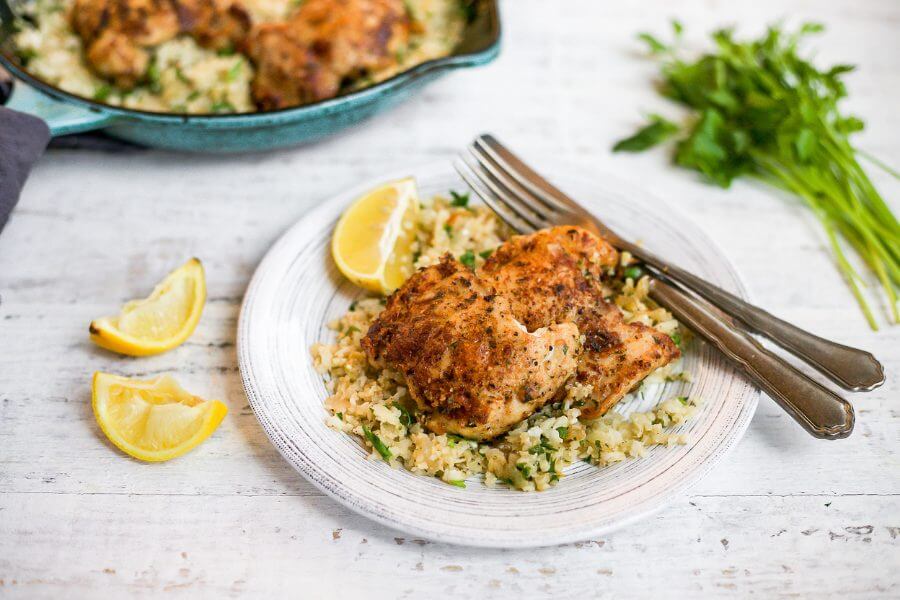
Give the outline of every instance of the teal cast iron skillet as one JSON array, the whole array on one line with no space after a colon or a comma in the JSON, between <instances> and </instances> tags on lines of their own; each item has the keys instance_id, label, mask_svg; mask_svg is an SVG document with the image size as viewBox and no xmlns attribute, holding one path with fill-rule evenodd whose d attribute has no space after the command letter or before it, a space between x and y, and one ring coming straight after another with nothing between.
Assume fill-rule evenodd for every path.
<instances>
[{"instance_id":1,"label":"teal cast iron skillet","mask_svg":"<svg viewBox=\"0 0 900 600\"><path fill-rule=\"evenodd\" d=\"M375 85L315 103L278 110L236 114L194 115L152 112L111 106L69 93L29 73L16 54L12 37L14 8L24 2L0 0L0 62L16 79L4 106L45 119L54 136L100 129L115 137L147 146L186 151L215 152L234 152L273 149L320 139L361 121L403 100L424 84L451 70L486 64L498 56L500 45L500 24L497 0L471 0L468 22L461 40L451 55L422 63Z\"/></svg>"}]
</instances>

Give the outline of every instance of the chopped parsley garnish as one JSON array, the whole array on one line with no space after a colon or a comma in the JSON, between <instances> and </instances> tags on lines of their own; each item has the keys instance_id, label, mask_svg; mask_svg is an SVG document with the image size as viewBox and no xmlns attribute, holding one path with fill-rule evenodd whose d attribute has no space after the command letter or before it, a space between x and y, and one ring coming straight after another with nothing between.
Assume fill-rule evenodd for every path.
<instances>
[{"instance_id":1,"label":"chopped parsley garnish","mask_svg":"<svg viewBox=\"0 0 900 600\"><path fill-rule=\"evenodd\" d=\"M453 229L451 224L447 223L445 223L443 227L444 230L451 239L453 236Z\"/></svg>"},{"instance_id":2,"label":"chopped parsley garnish","mask_svg":"<svg viewBox=\"0 0 900 600\"><path fill-rule=\"evenodd\" d=\"M234 82L240 74L242 70L243 66L243 62L241 60L237 60L231 68L227 71L226 76L226 81L230 82Z\"/></svg>"},{"instance_id":3,"label":"chopped parsley garnish","mask_svg":"<svg viewBox=\"0 0 900 600\"><path fill-rule=\"evenodd\" d=\"M176 66L175 71L176 78L183 83L187 84L191 84L191 80L184 74L180 67Z\"/></svg>"},{"instance_id":4,"label":"chopped parsley garnish","mask_svg":"<svg viewBox=\"0 0 900 600\"><path fill-rule=\"evenodd\" d=\"M401 414L399 420L405 427L409 428L412 424L416 422L415 418L402 404L398 402L394 402L393 406L399 410Z\"/></svg>"},{"instance_id":5,"label":"chopped parsley garnish","mask_svg":"<svg viewBox=\"0 0 900 600\"><path fill-rule=\"evenodd\" d=\"M681 333L676 332L672 334L670 334L670 336L672 340L675 344L677 346L680 348L683 340Z\"/></svg>"},{"instance_id":6,"label":"chopped parsley garnish","mask_svg":"<svg viewBox=\"0 0 900 600\"><path fill-rule=\"evenodd\" d=\"M108 99L112 92L112 88L109 84L105 84L98 86L94 93L93 99L102 102Z\"/></svg>"},{"instance_id":7,"label":"chopped parsley garnish","mask_svg":"<svg viewBox=\"0 0 900 600\"><path fill-rule=\"evenodd\" d=\"M339 419L339 420L343 421L343 413L341 412L337 412L336 415Z\"/></svg>"},{"instance_id":8,"label":"chopped parsley garnish","mask_svg":"<svg viewBox=\"0 0 900 600\"><path fill-rule=\"evenodd\" d=\"M685 396L681 396L677 398L680 403L685 406L689 406L689 398Z\"/></svg>"},{"instance_id":9,"label":"chopped parsley garnish","mask_svg":"<svg viewBox=\"0 0 900 600\"><path fill-rule=\"evenodd\" d=\"M230 111L234 111L235 107L231 103L226 100L220 100L215 102L211 105L210 110L215 113Z\"/></svg>"},{"instance_id":10,"label":"chopped parsley garnish","mask_svg":"<svg viewBox=\"0 0 900 600\"><path fill-rule=\"evenodd\" d=\"M491 256L494 251L494 249L489 249L479 253L479 256L484 259L488 259Z\"/></svg>"},{"instance_id":11,"label":"chopped parsley garnish","mask_svg":"<svg viewBox=\"0 0 900 600\"><path fill-rule=\"evenodd\" d=\"M466 485L464 480L445 480L448 484L461 488L466 488Z\"/></svg>"},{"instance_id":12,"label":"chopped parsley garnish","mask_svg":"<svg viewBox=\"0 0 900 600\"><path fill-rule=\"evenodd\" d=\"M456 446L457 443L463 442L467 442L471 441L463 437L455 434L446 434L448 439L448 445L452 447Z\"/></svg>"},{"instance_id":13,"label":"chopped parsley garnish","mask_svg":"<svg viewBox=\"0 0 900 600\"><path fill-rule=\"evenodd\" d=\"M643 274L643 270L638 266L628 266L624 271L625 277L637 281Z\"/></svg>"},{"instance_id":14,"label":"chopped parsley garnish","mask_svg":"<svg viewBox=\"0 0 900 600\"><path fill-rule=\"evenodd\" d=\"M560 438L565 439L567 435L568 431L568 427L562 426L564 427L558 427L556 430L560 437Z\"/></svg>"},{"instance_id":15,"label":"chopped parsley garnish","mask_svg":"<svg viewBox=\"0 0 900 600\"><path fill-rule=\"evenodd\" d=\"M517 463L516 468L526 479L530 478L531 473L531 469L529 465L521 463Z\"/></svg>"},{"instance_id":16,"label":"chopped parsley garnish","mask_svg":"<svg viewBox=\"0 0 900 600\"><path fill-rule=\"evenodd\" d=\"M356 308L358 304L358 303L357 299L350 303L349 310L351 312L355 311Z\"/></svg>"},{"instance_id":17,"label":"chopped parsley garnish","mask_svg":"<svg viewBox=\"0 0 900 600\"><path fill-rule=\"evenodd\" d=\"M475 265L475 257L474 253L470 250L466 250L459 258L460 262L471 269L474 269Z\"/></svg>"},{"instance_id":18,"label":"chopped parsley garnish","mask_svg":"<svg viewBox=\"0 0 900 600\"><path fill-rule=\"evenodd\" d=\"M468 192L462 194L455 191L450 191L451 197L451 206L458 207L467 207L470 199L470 196Z\"/></svg>"},{"instance_id":19,"label":"chopped parsley garnish","mask_svg":"<svg viewBox=\"0 0 900 600\"><path fill-rule=\"evenodd\" d=\"M391 459L392 455L390 451L376 434L373 433L367 426L363 425L362 427L365 437L373 447L382 457L386 461Z\"/></svg>"},{"instance_id":20,"label":"chopped parsley garnish","mask_svg":"<svg viewBox=\"0 0 900 600\"><path fill-rule=\"evenodd\" d=\"M148 87L152 93L157 94L161 93L161 80L160 82L161 75L160 70L155 58L150 64L147 70Z\"/></svg>"},{"instance_id":21,"label":"chopped parsley garnish","mask_svg":"<svg viewBox=\"0 0 900 600\"><path fill-rule=\"evenodd\" d=\"M23 65L27 66L28 62L38 57L39 55L37 51L31 48L22 48L18 49L16 53Z\"/></svg>"}]
</instances>

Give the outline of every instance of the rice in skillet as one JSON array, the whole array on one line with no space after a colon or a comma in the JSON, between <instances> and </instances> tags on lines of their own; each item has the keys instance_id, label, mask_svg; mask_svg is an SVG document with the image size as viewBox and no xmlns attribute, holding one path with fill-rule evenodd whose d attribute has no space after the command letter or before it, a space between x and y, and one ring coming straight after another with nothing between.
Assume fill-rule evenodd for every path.
<instances>
[{"instance_id":1,"label":"rice in skillet","mask_svg":"<svg viewBox=\"0 0 900 600\"><path fill-rule=\"evenodd\" d=\"M326 400L327 422L334 429L359 436L371 451L371 457L465 488L465 479L481 473L487 485L506 485L523 491L544 490L561 479L564 469L580 459L601 466L641 456L652 446L685 443L684 436L666 430L690 418L696 410L695 402L684 397L665 400L648 413L632 413L627 419L613 411L596 420L581 420L579 407L591 393L590 385L568 383L564 400L547 406L504 435L489 442L467 440L451 434L435 435L416 422L414 401L410 398L401 374L390 369L376 370L369 363L360 341L383 308L383 298L368 298L354 303L347 314L329 325L338 338L332 343L318 343L311 349L315 367L325 378L330 397ZM424 202L418 216L415 267L431 265L448 251L470 266L478 267L510 233L487 207L466 207L460 195L451 200L439 196ZM683 333L671 314L648 299L648 280L643 277L615 282L609 292L629 322L639 321L654 327L680 341ZM684 378L677 364L661 368L652 378ZM631 258L623 252L623 267Z\"/></svg>"},{"instance_id":2,"label":"rice in skillet","mask_svg":"<svg viewBox=\"0 0 900 600\"><path fill-rule=\"evenodd\" d=\"M239 113L256 111L250 92L254 73L253 65L243 54L232 52L220 52L202 47L189 36L181 35L156 47L145 82L128 91L121 90L92 72L84 59L82 39L72 30L68 16L75 0L36 0L23 5L26 18L17 22L20 31L15 34L16 50L27 69L36 76L71 93L116 106L156 112L197 113ZM396 64L353 82L352 89L362 88L390 77L415 65L450 53L461 38L464 22L457 0L407 0L407 8L420 27L411 38L407 49L396 57ZM257 24L284 19L302 0L242 0L241 4Z\"/></svg>"}]
</instances>

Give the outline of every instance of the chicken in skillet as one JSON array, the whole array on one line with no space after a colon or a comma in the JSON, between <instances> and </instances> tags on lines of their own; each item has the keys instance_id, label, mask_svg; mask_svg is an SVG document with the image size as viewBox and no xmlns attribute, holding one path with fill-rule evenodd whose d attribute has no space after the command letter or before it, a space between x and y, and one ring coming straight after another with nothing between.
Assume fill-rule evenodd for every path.
<instances>
[{"instance_id":1,"label":"chicken in skillet","mask_svg":"<svg viewBox=\"0 0 900 600\"><path fill-rule=\"evenodd\" d=\"M251 29L251 17L238 0L171 0L176 7L182 32L191 36L203 47L219 51L239 49L243 47Z\"/></svg>"},{"instance_id":2,"label":"chicken in skillet","mask_svg":"<svg viewBox=\"0 0 900 600\"><path fill-rule=\"evenodd\" d=\"M583 341L576 377L579 382L593 385L593 397L590 404L581 409L585 418L595 418L605 413L630 390L654 370L679 357L679 349L669 336L640 323L626 324L620 310L604 299L600 282L605 273L618 262L618 252L604 240L579 227L563 226L540 231L531 235L514 237L499 247L481 268L481 278L509 300L514 315L530 330L554 323L570 322L578 325Z\"/></svg>"},{"instance_id":3,"label":"chicken in skillet","mask_svg":"<svg viewBox=\"0 0 900 600\"><path fill-rule=\"evenodd\" d=\"M257 71L252 88L254 100L262 109L276 109L328 98L337 94L343 81L395 64L397 52L406 46L410 34L411 20L402 0L306 0L290 18L283 22L263 24L255 29L248 42L248 54L255 64Z\"/></svg>"},{"instance_id":4,"label":"chicken in skillet","mask_svg":"<svg viewBox=\"0 0 900 600\"><path fill-rule=\"evenodd\" d=\"M251 92L258 109L275 109L302 104L336 96L344 82L396 64L398 52L408 45L412 22L403 0L305 0L296 11L285 20L253 25L249 14L239 0L75 0L70 16L73 29L84 41L86 60L94 71L124 89L130 89L146 77L151 58L151 49L181 34L189 35L201 46L214 50L240 50L250 58L256 69Z\"/></svg>"},{"instance_id":5,"label":"chicken in skillet","mask_svg":"<svg viewBox=\"0 0 900 600\"><path fill-rule=\"evenodd\" d=\"M387 309L377 318L362 343L371 360L385 362L405 374L410 393L425 415L425 426L436 433L451 432L475 439L489 439L506 431L563 393L563 385L571 378L593 386L593 398L581 411L588 419L602 415L648 374L680 355L670 337L642 324L626 324L619 309L604 299L600 279L617 262L618 254L607 242L581 228L565 226L514 237L499 247L477 273L446 256L441 263L418 272L388 299Z\"/></svg>"},{"instance_id":6,"label":"chicken in skillet","mask_svg":"<svg viewBox=\"0 0 900 600\"><path fill-rule=\"evenodd\" d=\"M180 31L181 27L175 5L171 0L76 0L72 7L70 18L73 29L84 41L86 60L99 75L112 80L118 85L127 89L135 85L146 73L150 59L149 48L174 38Z\"/></svg>"},{"instance_id":7,"label":"chicken in skillet","mask_svg":"<svg viewBox=\"0 0 900 600\"><path fill-rule=\"evenodd\" d=\"M201 46L219 50L242 46L250 28L250 16L236 0L75 0L70 17L73 29L84 40L86 60L98 74L111 80L124 89L132 88L147 72L151 55L149 49L172 39L182 32L193 36Z\"/></svg>"},{"instance_id":8,"label":"chicken in skillet","mask_svg":"<svg viewBox=\"0 0 900 600\"><path fill-rule=\"evenodd\" d=\"M446 254L439 263L415 273L388 301L386 308L369 330L362 344L371 359L391 365L404 374L410 394L424 414L426 427L437 433L452 433L473 439L490 439L508 430L552 399L575 371L579 344L577 327L571 323L554 323L528 332L513 315L508 300L483 283L471 270Z\"/></svg>"}]
</instances>

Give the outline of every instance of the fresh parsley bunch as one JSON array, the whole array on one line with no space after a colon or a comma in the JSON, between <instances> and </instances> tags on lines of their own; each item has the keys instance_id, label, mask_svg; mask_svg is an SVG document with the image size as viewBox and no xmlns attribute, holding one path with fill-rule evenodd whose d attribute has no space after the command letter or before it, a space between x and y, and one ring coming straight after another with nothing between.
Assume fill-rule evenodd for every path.
<instances>
[{"instance_id":1,"label":"fresh parsley bunch","mask_svg":"<svg viewBox=\"0 0 900 600\"><path fill-rule=\"evenodd\" d=\"M632 136L615 144L614 151L639 152L679 134L674 157L676 164L699 171L707 180L726 188L739 176L750 175L799 196L822 224L838 264L873 330L878 327L860 287L861 277L847 259L844 248L851 245L880 281L887 297L893 322L900 322L896 295L900 284L900 224L857 161L857 152L848 137L865 126L859 118L841 113L837 104L848 94L841 77L855 67L841 64L822 71L798 54L798 45L805 36L823 31L820 24L807 23L794 32L786 32L772 25L761 39L738 42L730 29L713 32L714 51L691 61L682 58L678 43L683 28L674 22L675 43L668 46L646 32L638 36L662 62L662 94L694 111L690 123L683 127L652 114L649 124ZM897 173L870 157L866 157L897 177Z\"/></svg>"}]
</instances>

